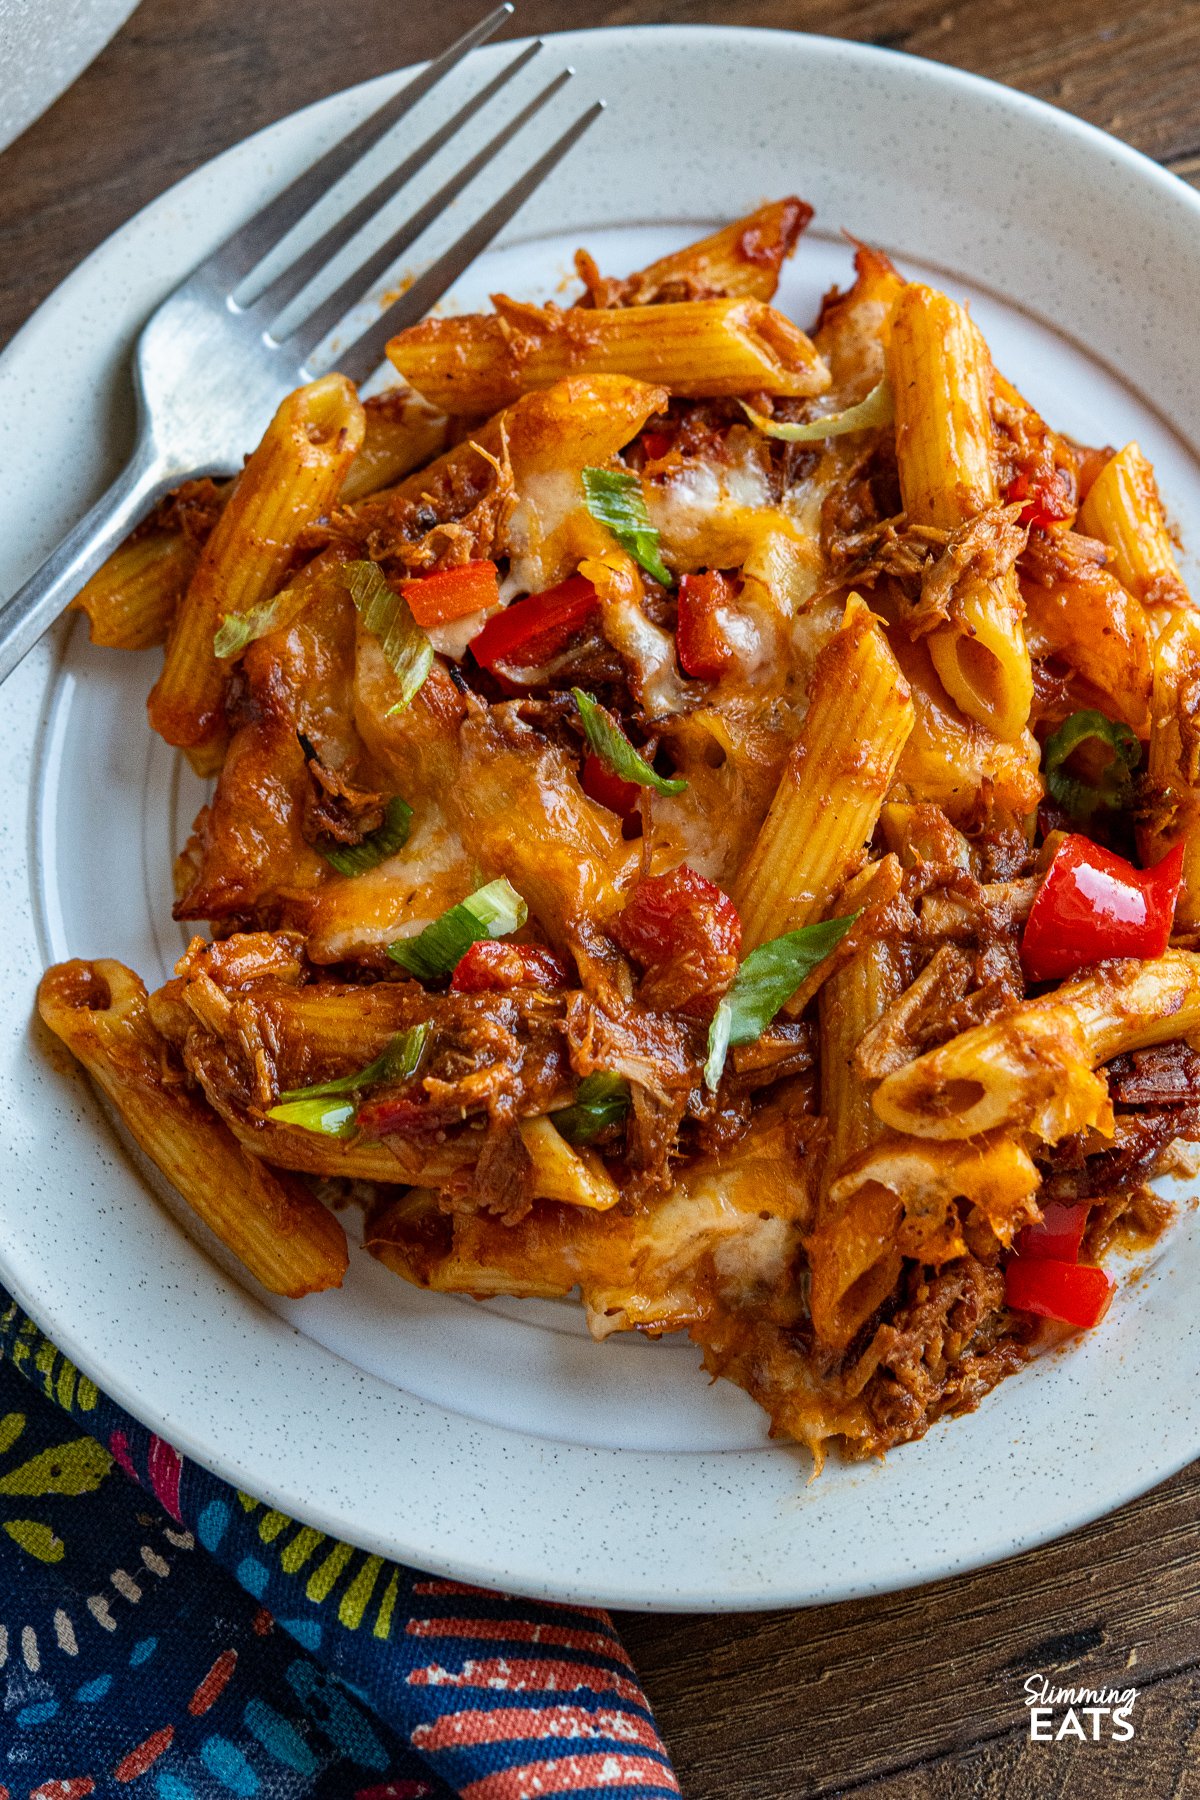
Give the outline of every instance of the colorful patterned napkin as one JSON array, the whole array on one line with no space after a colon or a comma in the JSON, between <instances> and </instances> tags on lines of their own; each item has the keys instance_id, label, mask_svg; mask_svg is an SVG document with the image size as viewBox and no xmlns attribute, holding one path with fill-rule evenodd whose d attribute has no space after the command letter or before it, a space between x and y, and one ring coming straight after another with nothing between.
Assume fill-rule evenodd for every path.
<instances>
[{"instance_id":1,"label":"colorful patterned napkin","mask_svg":"<svg viewBox=\"0 0 1200 1800\"><path fill-rule=\"evenodd\" d=\"M538 1800L554 1794L581 1800L660 1800L680 1792L645 1696L608 1615L590 1607L548 1607L425 1575L334 1541L231 1489L139 1425L87 1380L0 1289L0 1800L68 1800L129 1794L163 1800L450 1800Z\"/></svg>"}]
</instances>

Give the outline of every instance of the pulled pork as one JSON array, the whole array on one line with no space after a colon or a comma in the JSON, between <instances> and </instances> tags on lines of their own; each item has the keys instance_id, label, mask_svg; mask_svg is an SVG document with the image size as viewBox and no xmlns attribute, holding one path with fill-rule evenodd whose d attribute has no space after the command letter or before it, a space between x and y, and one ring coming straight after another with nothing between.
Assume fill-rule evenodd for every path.
<instances>
[{"instance_id":1,"label":"pulled pork","mask_svg":"<svg viewBox=\"0 0 1200 1800\"><path fill-rule=\"evenodd\" d=\"M1032 1326L1025 1341L1011 1333L1014 1322L1004 1305L1004 1277L998 1263L986 1263L970 1253L934 1273L910 1265L904 1278L901 1303L890 1318L879 1325L848 1382L861 1393L870 1427L869 1433L853 1445L854 1453L868 1456L922 1436L938 1417L973 1410L986 1393L1028 1358Z\"/></svg>"}]
</instances>

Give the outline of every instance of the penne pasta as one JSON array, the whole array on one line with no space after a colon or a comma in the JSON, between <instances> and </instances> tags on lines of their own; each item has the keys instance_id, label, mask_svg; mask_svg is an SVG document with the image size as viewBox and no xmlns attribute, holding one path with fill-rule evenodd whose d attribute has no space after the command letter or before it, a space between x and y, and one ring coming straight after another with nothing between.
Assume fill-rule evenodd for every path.
<instances>
[{"instance_id":1,"label":"penne pasta","mask_svg":"<svg viewBox=\"0 0 1200 1800\"><path fill-rule=\"evenodd\" d=\"M1150 634L1144 609L1108 570L1094 564L1048 586L1033 580L1022 581L1028 639L1043 656L1057 655L1102 697L1107 712L1127 722L1141 737L1149 736L1151 691L1153 675Z\"/></svg>"},{"instance_id":2,"label":"penne pasta","mask_svg":"<svg viewBox=\"0 0 1200 1800\"><path fill-rule=\"evenodd\" d=\"M853 593L847 602L842 627L816 661L805 722L786 763L774 800L736 885L746 950L824 916L842 882L861 865L914 720L912 701L881 626L861 597Z\"/></svg>"},{"instance_id":3,"label":"penne pasta","mask_svg":"<svg viewBox=\"0 0 1200 1800\"><path fill-rule=\"evenodd\" d=\"M965 309L943 294L916 284L905 284L891 310L887 356L896 409L896 450L906 513L918 521L950 530L996 503L998 498L989 399L991 375L986 350Z\"/></svg>"},{"instance_id":4,"label":"penne pasta","mask_svg":"<svg viewBox=\"0 0 1200 1800\"><path fill-rule=\"evenodd\" d=\"M1155 962L1115 961L1024 1004L994 1022L976 1026L884 1078L872 1100L878 1118L895 1130L936 1139L964 1139L1002 1127L1029 1131L1048 1143L1090 1128L1111 1135L1112 1107L1106 1083L1093 1070L1116 1055L1179 1038L1200 1027L1200 954L1172 950Z\"/></svg>"},{"instance_id":5,"label":"penne pasta","mask_svg":"<svg viewBox=\"0 0 1200 1800\"><path fill-rule=\"evenodd\" d=\"M880 1139L860 1153L832 1183L828 1196L829 1222L806 1241L813 1274L812 1320L820 1340L835 1350L845 1349L893 1288L905 1256L935 1268L967 1254L961 1210L994 1231L1000 1242L1009 1245L1019 1228L1037 1217L1036 1196L1041 1179L1029 1155L1018 1145L998 1136L959 1143L930 1143L894 1136Z\"/></svg>"},{"instance_id":6,"label":"penne pasta","mask_svg":"<svg viewBox=\"0 0 1200 1800\"><path fill-rule=\"evenodd\" d=\"M202 771L210 771L225 738L224 697L228 669L215 654L214 637L224 618L259 604L279 590L293 560L300 533L333 503L363 438L363 412L352 386L340 376L325 376L285 400L241 476L206 547L170 628L163 671L147 702L151 726L167 741L187 750Z\"/></svg>"},{"instance_id":7,"label":"penne pasta","mask_svg":"<svg viewBox=\"0 0 1200 1800\"><path fill-rule=\"evenodd\" d=\"M427 320L392 339L386 348L393 365L427 402L465 417L493 413L528 392L574 375L622 375L665 386L674 394L812 396L829 387L829 372L806 335L768 305L746 298L703 300L599 310L532 306L497 295L494 315L462 315Z\"/></svg>"},{"instance_id":8,"label":"penne pasta","mask_svg":"<svg viewBox=\"0 0 1200 1800\"><path fill-rule=\"evenodd\" d=\"M43 1021L65 1043L116 1107L137 1143L181 1194L195 1213L269 1291L295 1297L339 1285L348 1263L343 1228L303 1184L248 1156L218 1118L190 1090L181 1070L173 1069L147 1010L145 987L132 972L113 961L75 962L53 966L41 980L38 1002Z\"/></svg>"},{"instance_id":9,"label":"penne pasta","mask_svg":"<svg viewBox=\"0 0 1200 1800\"><path fill-rule=\"evenodd\" d=\"M902 629L889 632L889 644L914 698L914 725L899 755L891 797L897 801L938 806L952 823L969 821L975 814L982 785L988 783L996 806L1016 816L1032 814L1043 796L1040 747L1030 730L1008 743L966 715L949 699L938 677L925 641L910 642Z\"/></svg>"},{"instance_id":10,"label":"penne pasta","mask_svg":"<svg viewBox=\"0 0 1200 1800\"><path fill-rule=\"evenodd\" d=\"M831 388L825 402L832 409L860 402L887 375L886 348L892 311L906 284L887 257L878 251L862 244L855 246L855 282L847 293L832 292L824 302L813 342L830 367Z\"/></svg>"},{"instance_id":11,"label":"penne pasta","mask_svg":"<svg viewBox=\"0 0 1200 1800\"><path fill-rule=\"evenodd\" d=\"M165 641L179 604L195 572L200 553L184 535L163 531L153 531L133 537L112 554L71 603L71 607L86 614L92 643L124 650L145 650Z\"/></svg>"},{"instance_id":12,"label":"penne pasta","mask_svg":"<svg viewBox=\"0 0 1200 1800\"><path fill-rule=\"evenodd\" d=\"M821 1108L831 1122L826 1151L827 1187L845 1164L862 1152L882 1128L869 1103L869 1085L862 1080L855 1063L855 1053L861 1040L903 990L903 979L896 956L885 943L875 941L827 979L819 995L821 1046Z\"/></svg>"},{"instance_id":13,"label":"penne pasta","mask_svg":"<svg viewBox=\"0 0 1200 1800\"><path fill-rule=\"evenodd\" d=\"M373 1142L361 1138L342 1140L278 1122L253 1119L231 1107L216 1081L212 1085L213 1102L239 1142L256 1157L273 1166L328 1177L460 1191L479 1161L484 1133L469 1128L442 1144L431 1146L397 1141ZM603 1213L621 1198L598 1156L570 1148L546 1118L523 1120L518 1129L530 1157L529 1187L536 1198Z\"/></svg>"},{"instance_id":14,"label":"penne pasta","mask_svg":"<svg viewBox=\"0 0 1200 1800\"><path fill-rule=\"evenodd\" d=\"M587 289L586 301L596 307L646 305L670 301L742 297L769 303L776 291L780 269L812 217L812 208L796 197L768 203L713 234L664 257L627 278L609 279L600 276L593 260L585 250L576 254L576 268Z\"/></svg>"},{"instance_id":15,"label":"penne pasta","mask_svg":"<svg viewBox=\"0 0 1200 1800\"><path fill-rule=\"evenodd\" d=\"M896 449L905 511L915 522L954 531L999 503L989 402L990 366L985 347L964 309L945 296L910 283L897 299L890 316L887 362L896 407ZM1016 739L1027 725L1032 697L1032 675L1021 622L1022 609L1015 572L1010 568L995 575L974 572L969 564L955 589L950 618L929 633L929 650L944 687L963 712L1006 740Z\"/></svg>"},{"instance_id":16,"label":"penne pasta","mask_svg":"<svg viewBox=\"0 0 1200 1800\"><path fill-rule=\"evenodd\" d=\"M450 424L446 417L411 393L398 389L370 399L363 403L363 438L343 481L339 498L347 505L395 484L445 449Z\"/></svg>"},{"instance_id":17,"label":"penne pasta","mask_svg":"<svg viewBox=\"0 0 1200 1800\"><path fill-rule=\"evenodd\" d=\"M845 1344L895 1284L902 1261L891 1232L878 1226L891 1222L891 1210L885 1208L883 1219L876 1218L872 1253L872 1217L869 1203L848 1220L837 1180L843 1167L862 1152L883 1129L870 1105L869 1088L857 1071L853 1057L861 1039L901 991L902 979L895 955L884 943L872 943L826 981L819 995L821 1109L830 1122L823 1176L814 1226L804 1239L811 1274L810 1307L815 1332L826 1343ZM846 1296L853 1288L854 1304L846 1305ZM849 1243L857 1245L853 1254L848 1254Z\"/></svg>"},{"instance_id":18,"label":"penne pasta","mask_svg":"<svg viewBox=\"0 0 1200 1800\"><path fill-rule=\"evenodd\" d=\"M1200 767L1193 744L1194 695L1200 676L1200 620L1184 587L1151 467L1136 443L1128 444L1102 467L1079 513L1081 527L1106 544L1116 576L1141 600L1153 646L1147 766L1149 789L1139 840L1144 857L1154 862L1180 842L1184 847L1184 881L1177 916L1182 928L1200 927Z\"/></svg>"},{"instance_id":19,"label":"penne pasta","mask_svg":"<svg viewBox=\"0 0 1200 1800\"><path fill-rule=\"evenodd\" d=\"M421 990L412 984L380 981L348 987L328 980L297 983L269 974L249 984L228 989L210 974L202 940L196 939L180 965L182 973L152 996L152 1005L171 1003L184 1006L193 1024L257 1054L258 1045L269 1046L274 1077L260 1091L264 1105L272 1103L276 1089L295 1089L342 1075L373 1060L396 1034L426 1022L430 1008Z\"/></svg>"},{"instance_id":20,"label":"penne pasta","mask_svg":"<svg viewBox=\"0 0 1200 1800\"><path fill-rule=\"evenodd\" d=\"M622 1195L596 1152L586 1149L576 1150L562 1137L548 1117L542 1116L521 1120L519 1127L521 1137L531 1160L530 1189L535 1198L554 1201L603 1213L619 1203Z\"/></svg>"},{"instance_id":21,"label":"penne pasta","mask_svg":"<svg viewBox=\"0 0 1200 1800\"><path fill-rule=\"evenodd\" d=\"M611 547L611 542L585 511L581 472L585 466L605 466L633 439L649 417L668 403L667 389L621 375L571 376L527 394L473 430L469 436L394 487L345 509L342 524L369 542L379 532L392 532L412 507L465 520L454 529L460 543L471 528L465 521L481 515L491 535L470 545L472 554L494 549L510 556L513 584L533 592L549 587L572 571L582 556Z\"/></svg>"},{"instance_id":22,"label":"penne pasta","mask_svg":"<svg viewBox=\"0 0 1200 1800\"><path fill-rule=\"evenodd\" d=\"M1112 574L1147 607L1153 627L1161 626L1170 610L1187 601L1152 468L1136 442L1130 442L1104 465L1084 500L1079 513L1079 529L1108 547Z\"/></svg>"},{"instance_id":23,"label":"penne pasta","mask_svg":"<svg viewBox=\"0 0 1200 1800\"><path fill-rule=\"evenodd\" d=\"M473 1132L449 1144L432 1149L358 1139L344 1140L278 1122L250 1118L231 1104L216 1081L206 1088L211 1102L244 1150L265 1165L320 1177L387 1184L450 1183L469 1174L477 1160L481 1146L481 1133ZM203 1073L204 1062L197 1060L197 1075Z\"/></svg>"}]
</instances>

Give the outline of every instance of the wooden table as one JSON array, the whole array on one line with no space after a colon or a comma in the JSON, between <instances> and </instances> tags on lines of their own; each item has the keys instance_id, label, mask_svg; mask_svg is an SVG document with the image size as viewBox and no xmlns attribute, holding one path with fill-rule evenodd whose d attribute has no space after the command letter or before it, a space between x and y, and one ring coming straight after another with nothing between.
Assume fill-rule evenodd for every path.
<instances>
[{"instance_id":1,"label":"wooden table","mask_svg":"<svg viewBox=\"0 0 1200 1800\"><path fill-rule=\"evenodd\" d=\"M978 1574L896 1597L789 1614L622 1618L621 1623L676 1759L687 1800L792 1800L801 1795L858 1793L868 1800L985 1796L1003 1800L1100 1800L1107 1795L1200 1796L1200 1464L1115 1516L1056 1545ZM329 91L430 53L481 11L480 0L352 0L145 0L121 35L61 101L4 155L0 168L0 344L88 251L170 183L247 133ZM813 30L859 38L959 65L1018 86L1096 122L1200 184L1200 4L1195 0L1057 0L935 0L590 0L521 0L519 27L527 32L635 22L714 22ZM1033 1671L1076 1685L1137 1685L1136 1738L1124 1746L1031 1745L1020 1684ZM1113 1456L1121 1456L1122 1420L1113 1420Z\"/></svg>"}]
</instances>

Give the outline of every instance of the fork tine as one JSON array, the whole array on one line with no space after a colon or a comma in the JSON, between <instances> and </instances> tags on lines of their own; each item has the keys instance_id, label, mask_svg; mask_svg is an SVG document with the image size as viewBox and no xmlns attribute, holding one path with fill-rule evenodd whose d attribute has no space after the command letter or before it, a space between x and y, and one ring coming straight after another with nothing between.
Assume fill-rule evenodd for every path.
<instances>
[{"instance_id":1,"label":"fork tine","mask_svg":"<svg viewBox=\"0 0 1200 1800\"><path fill-rule=\"evenodd\" d=\"M546 105L573 76L573 69L564 69L459 170L376 251L280 343L301 365L352 306L362 300L372 285L427 228L539 110Z\"/></svg>"},{"instance_id":2,"label":"fork tine","mask_svg":"<svg viewBox=\"0 0 1200 1800\"><path fill-rule=\"evenodd\" d=\"M545 47L539 38L510 61L503 70L375 187L273 281L244 311L258 316L267 326L397 192L480 110Z\"/></svg>"},{"instance_id":3,"label":"fork tine","mask_svg":"<svg viewBox=\"0 0 1200 1800\"><path fill-rule=\"evenodd\" d=\"M338 352L333 365L355 383L363 384L384 359L386 344L391 336L420 320L494 238L606 108L604 100L598 100L482 215L414 284L363 333Z\"/></svg>"},{"instance_id":4,"label":"fork tine","mask_svg":"<svg viewBox=\"0 0 1200 1800\"><path fill-rule=\"evenodd\" d=\"M196 271L231 290L237 286L336 181L476 46L494 34L513 12L512 0L505 0L427 65L425 69L342 138L222 244Z\"/></svg>"}]
</instances>

